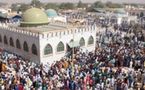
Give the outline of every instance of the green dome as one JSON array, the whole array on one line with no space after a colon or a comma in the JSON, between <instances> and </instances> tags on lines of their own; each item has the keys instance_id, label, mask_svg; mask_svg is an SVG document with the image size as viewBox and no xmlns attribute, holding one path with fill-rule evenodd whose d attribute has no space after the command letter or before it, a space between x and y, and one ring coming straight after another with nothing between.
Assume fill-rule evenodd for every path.
<instances>
[{"instance_id":1,"label":"green dome","mask_svg":"<svg viewBox=\"0 0 145 90\"><path fill-rule=\"evenodd\" d=\"M46 13L48 17L54 17L58 16L56 11L53 9L50 9L46 10Z\"/></svg>"},{"instance_id":2,"label":"green dome","mask_svg":"<svg viewBox=\"0 0 145 90\"><path fill-rule=\"evenodd\" d=\"M31 26L34 25L32 26L41 25L48 24L48 18L45 12L44 13L41 9L35 8L31 8L27 10L23 13L22 18L23 21L21 22L21 26Z\"/></svg>"}]
</instances>

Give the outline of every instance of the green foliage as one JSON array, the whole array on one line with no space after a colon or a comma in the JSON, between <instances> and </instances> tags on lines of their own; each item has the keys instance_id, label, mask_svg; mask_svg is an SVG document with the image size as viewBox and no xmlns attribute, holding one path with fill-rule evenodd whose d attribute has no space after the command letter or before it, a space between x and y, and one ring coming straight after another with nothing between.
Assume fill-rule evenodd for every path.
<instances>
[{"instance_id":1,"label":"green foliage","mask_svg":"<svg viewBox=\"0 0 145 90\"><path fill-rule=\"evenodd\" d=\"M62 9L74 9L75 7L73 3L63 3L61 4L60 4L59 8Z\"/></svg>"},{"instance_id":2,"label":"green foliage","mask_svg":"<svg viewBox=\"0 0 145 90\"><path fill-rule=\"evenodd\" d=\"M77 5L78 8L83 8L87 7L87 5L83 3L81 2L83 1L79 1Z\"/></svg>"},{"instance_id":3,"label":"green foliage","mask_svg":"<svg viewBox=\"0 0 145 90\"><path fill-rule=\"evenodd\" d=\"M105 4L99 1L96 2L91 5L92 6L86 9L86 10L90 12L94 11L94 8L105 8L107 6Z\"/></svg>"},{"instance_id":4,"label":"green foliage","mask_svg":"<svg viewBox=\"0 0 145 90\"><path fill-rule=\"evenodd\" d=\"M112 3L113 2L102 3L101 1L97 1L94 3L89 7L86 6L88 5L80 1L79 1L77 5L76 5L72 3L62 3L58 5L59 4L53 3L49 3L44 5L44 4L39 1L41 0L32 0L29 6L29 4L13 4L11 7L12 10L15 11L24 11L32 6L34 6L38 8L44 7L46 9L51 9L49 8L57 10L59 9L63 9L67 10L68 9L83 8L87 8L87 11L91 11L95 8L121 8L124 7L120 4ZM143 16L145 15L140 15Z\"/></svg>"},{"instance_id":5,"label":"green foliage","mask_svg":"<svg viewBox=\"0 0 145 90\"><path fill-rule=\"evenodd\" d=\"M31 5L27 4L12 4L11 7L12 11L18 11L16 12L22 11L23 12L31 7Z\"/></svg>"},{"instance_id":6,"label":"green foliage","mask_svg":"<svg viewBox=\"0 0 145 90\"><path fill-rule=\"evenodd\" d=\"M18 10L16 11L22 11L23 12L30 8L31 6L28 4L21 4Z\"/></svg>"},{"instance_id":7,"label":"green foliage","mask_svg":"<svg viewBox=\"0 0 145 90\"><path fill-rule=\"evenodd\" d=\"M31 6L32 5L36 7L39 8L43 7L43 4L38 0L32 0L31 2Z\"/></svg>"},{"instance_id":8,"label":"green foliage","mask_svg":"<svg viewBox=\"0 0 145 90\"><path fill-rule=\"evenodd\" d=\"M107 2L106 5L106 7L111 8L122 8L124 7L120 4L113 3L111 2Z\"/></svg>"},{"instance_id":9,"label":"green foliage","mask_svg":"<svg viewBox=\"0 0 145 90\"><path fill-rule=\"evenodd\" d=\"M18 11L20 7L20 5L16 4L12 4L11 7L12 11Z\"/></svg>"},{"instance_id":10,"label":"green foliage","mask_svg":"<svg viewBox=\"0 0 145 90\"><path fill-rule=\"evenodd\" d=\"M57 4L53 3L49 3L45 5L45 9L53 9L57 10L59 7Z\"/></svg>"},{"instance_id":11,"label":"green foliage","mask_svg":"<svg viewBox=\"0 0 145 90\"><path fill-rule=\"evenodd\" d=\"M93 6L95 8L105 8L107 6L105 4L99 1L98 1L94 3Z\"/></svg>"},{"instance_id":12,"label":"green foliage","mask_svg":"<svg viewBox=\"0 0 145 90\"><path fill-rule=\"evenodd\" d=\"M99 1L95 2L95 3L90 6L92 7L87 8L87 11L93 11L94 8L107 8L105 9L110 8L123 8L123 6L124 5L115 3L109 2L103 3L100 1Z\"/></svg>"}]
</instances>

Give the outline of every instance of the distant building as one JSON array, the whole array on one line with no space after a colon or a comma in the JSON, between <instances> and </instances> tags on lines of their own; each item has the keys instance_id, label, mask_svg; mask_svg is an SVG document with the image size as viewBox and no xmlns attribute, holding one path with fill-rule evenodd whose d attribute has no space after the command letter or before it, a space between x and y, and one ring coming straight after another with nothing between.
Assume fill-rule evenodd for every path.
<instances>
[{"instance_id":1,"label":"distant building","mask_svg":"<svg viewBox=\"0 0 145 90\"><path fill-rule=\"evenodd\" d=\"M115 24L121 25L123 23L129 23L133 21L136 22L137 21L137 17L135 16L130 16L127 11L126 12L123 8L121 9L117 9L115 10L111 13L109 13L111 14L107 16L111 18L110 19L111 23L117 23Z\"/></svg>"},{"instance_id":2,"label":"distant building","mask_svg":"<svg viewBox=\"0 0 145 90\"><path fill-rule=\"evenodd\" d=\"M96 15L97 15L101 18L99 19L105 22L108 22L109 23L121 25L123 23L129 23L133 21L136 22L137 20L137 16L133 16L129 15L129 14L125 9L121 8L122 9L118 8L120 9L113 9L111 10L110 8L110 12L102 10L98 10L101 12L99 14L97 11Z\"/></svg>"},{"instance_id":3,"label":"distant building","mask_svg":"<svg viewBox=\"0 0 145 90\"><path fill-rule=\"evenodd\" d=\"M145 9L130 9L132 10L128 10L128 12L130 15L137 16L141 16L141 13L143 13L145 17Z\"/></svg>"}]
</instances>

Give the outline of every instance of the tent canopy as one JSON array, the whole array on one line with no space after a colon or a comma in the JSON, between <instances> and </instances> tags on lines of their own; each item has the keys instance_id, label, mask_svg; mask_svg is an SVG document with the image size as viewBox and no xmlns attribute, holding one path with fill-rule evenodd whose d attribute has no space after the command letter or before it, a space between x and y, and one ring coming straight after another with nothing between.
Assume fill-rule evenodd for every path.
<instances>
[{"instance_id":1,"label":"tent canopy","mask_svg":"<svg viewBox=\"0 0 145 90\"><path fill-rule=\"evenodd\" d=\"M79 42L77 41L73 41L69 43L68 44L70 48L72 48L80 46Z\"/></svg>"}]
</instances>

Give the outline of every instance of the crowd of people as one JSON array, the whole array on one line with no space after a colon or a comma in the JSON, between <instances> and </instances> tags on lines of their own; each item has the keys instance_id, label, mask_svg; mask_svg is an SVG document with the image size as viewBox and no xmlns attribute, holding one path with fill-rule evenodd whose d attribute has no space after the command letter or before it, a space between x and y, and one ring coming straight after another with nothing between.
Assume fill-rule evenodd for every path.
<instances>
[{"instance_id":1,"label":"crowd of people","mask_svg":"<svg viewBox=\"0 0 145 90\"><path fill-rule=\"evenodd\" d=\"M64 57L59 61L57 61L50 65L49 63L45 64L36 64L10 53L6 52L7 51L2 51L2 56L3 62L0 63L1 68L0 69L0 90L145 90L145 73L144 69L145 65L145 48L141 41L139 41L135 35L131 35L126 32L118 31L106 30L105 32L101 32L97 34L97 39L96 43L97 43L95 51L89 52L88 51L84 52L83 52L81 48L77 50L75 55L72 59L65 57Z\"/></svg>"}]
</instances>

